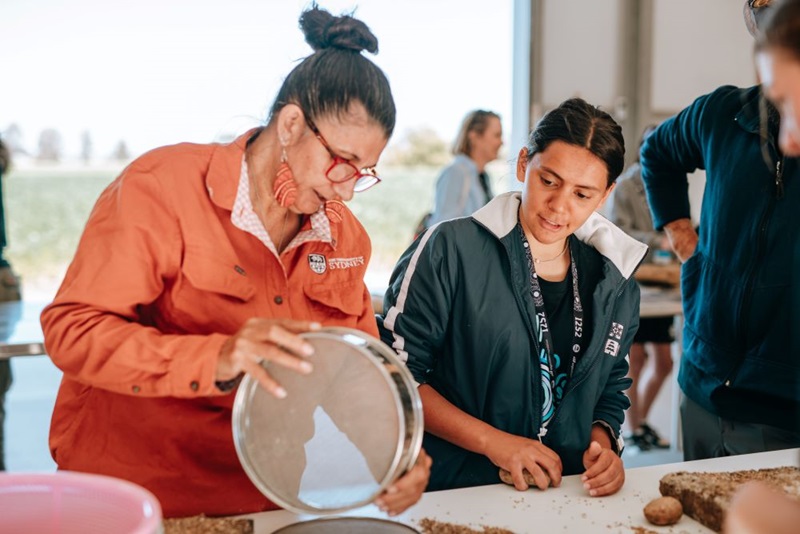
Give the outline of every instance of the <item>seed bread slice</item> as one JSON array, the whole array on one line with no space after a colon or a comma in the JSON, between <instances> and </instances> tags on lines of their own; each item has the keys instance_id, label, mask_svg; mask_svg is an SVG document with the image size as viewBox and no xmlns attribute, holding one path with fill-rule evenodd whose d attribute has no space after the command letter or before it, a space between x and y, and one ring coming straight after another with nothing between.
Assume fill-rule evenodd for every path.
<instances>
[{"instance_id":1,"label":"seed bread slice","mask_svg":"<svg viewBox=\"0 0 800 534\"><path fill-rule=\"evenodd\" d=\"M760 481L800 502L800 468L786 466L777 468L728 472L677 472L668 474L661 478L659 488L662 495L674 497L682 503L684 513L716 532L720 532L732 497L740 485L750 481Z\"/></svg>"},{"instance_id":2,"label":"seed bread slice","mask_svg":"<svg viewBox=\"0 0 800 534\"><path fill-rule=\"evenodd\" d=\"M199 515L182 518L163 519L164 534L254 534L254 529L253 519L237 519L221 517L218 518Z\"/></svg>"}]
</instances>

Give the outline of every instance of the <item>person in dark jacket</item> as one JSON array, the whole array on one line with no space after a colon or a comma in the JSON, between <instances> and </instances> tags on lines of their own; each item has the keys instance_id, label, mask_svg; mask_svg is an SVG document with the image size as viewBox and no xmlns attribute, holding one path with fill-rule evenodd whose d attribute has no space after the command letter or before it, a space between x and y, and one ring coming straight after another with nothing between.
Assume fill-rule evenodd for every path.
<instances>
[{"instance_id":1,"label":"person in dark jacket","mask_svg":"<svg viewBox=\"0 0 800 534\"><path fill-rule=\"evenodd\" d=\"M510 472L517 490L527 489L523 471L529 471L539 488L559 485L562 476L581 473L590 496L614 494L625 482L619 434L628 400L623 392L629 387L627 355L638 325L639 289L632 276L648 249L593 211L605 201L624 165L624 144L620 127L608 114L579 99L570 99L544 116L530 135L528 146L520 150L516 173L524 190L500 195L470 217L441 222L426 231L399 259L385 297L386 316L379 318L382 339L399 353L418 383L423 404L426 432L423 444L434 460L428 490L499 483L499 467Z\"/></svg>"},{"instance_id":2,"label":"person in dark jacket","mask_svg":"<svg viewBox=\"0 0 800 534\"><path fill-rule=\"evenodd\" d=\"M681 406L684 458L690 460L800 446L800 427L797 415L800 408L800 359L792 348L800 330L791 320L798 303L791 298L792 254L800 235L800 168L796 159L784 155L778 145L778 113L763 97L760 85L745 89L725 85L707 95L702 96L676 116L664 122L644 143L641 154L642 175L656 228L666 232L679 259L683 262L681 280L684 308L683 352L678 379L684 395ZM690 220L686 173L706 169L706 181L698 235ZM745 3L745 18L754 36L768 2L750 0ZM760 122L760 109L766 118Z\"/></svg>"},{"instance_id":3,"label":"person in dark jacket","mask_svg":"<svg viewBox=\"0 0 800 534\"><path fill-rule=\"evenodd\" d=\"M780 150L787 156L800 156L800 0L778 0L765 19L757 40L756 53L756 63L764 93L780 112L781 118L779 141ZM800 503L760 482L750 482L742 486L733 497L722 529L728 534L788 534L796 532L800 519ZM794 303L800 296L798 285L800 274L800 238L795 242L795 260L793 273L796 292L792 296ZM800 354L800 336L795 336L793 354ZM800 315L795 305L795 314L792 325L800 325Z\"/></svg>"}]
</instances>

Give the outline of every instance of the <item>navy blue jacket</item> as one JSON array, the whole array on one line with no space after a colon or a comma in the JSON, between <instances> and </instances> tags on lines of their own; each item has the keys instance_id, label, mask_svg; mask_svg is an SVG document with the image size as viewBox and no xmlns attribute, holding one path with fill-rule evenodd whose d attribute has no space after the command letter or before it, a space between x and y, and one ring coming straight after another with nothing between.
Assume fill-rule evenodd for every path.
<instances>
[{"instance_id":1,"label":"navy blue jacket","mask_svg":"<svg viewBox=\"0 0 800 534\"><path fill-rule=\"evenodd\" d=\"M792 350L800 331L793 309L800 304L791 298L793 251L800 236L800 170L796 159L784 158L776 151L776 120L768 125L769 140L761 146L758 87L743 89L726 86L697 99L693 104L662 124L644 143L641 153L642 176L657 229L674 220L690 216L686 174L702 168L707 172L696 251L682 267L681 281L685 316L679 383L687 396L708 410L729 419L797 430L800 401L800 356Z\"/></svg>"},{"instance_id":2,"label":"navy blue jacket","mask_svg":"<svg viewBox=\"0 0 800 534\"><path fill-rule=\"evenodd\" d=\"M530 274L522 242L516 230L520 200L519 192L500 195L470 217L443 222L427 230L403 255L394 272L385 299L386 317L380 322L382 339L401 355L418 383L427 383L457 408L505 432L536 440L540 424L543 399L536 333L532 319L536 316L530 293ZM602 421L617 436L629 402L623 391L629 387L627 355L639 322L639 288L631 276L646 254L647 248L598 215L594 214L571 238L579 274L579 287L584 295L583 279L599 280L594 287L585 287L591 297L584 303L584 348L543 442L561 457L564 475L583 472L582 455L589 444L593 422ZM489 459L426 433L423 446L433 459L429 490L499 483L498 470ZM594 271L595 276L580 277L581 269Z\"/></svg>"}]
</instances>

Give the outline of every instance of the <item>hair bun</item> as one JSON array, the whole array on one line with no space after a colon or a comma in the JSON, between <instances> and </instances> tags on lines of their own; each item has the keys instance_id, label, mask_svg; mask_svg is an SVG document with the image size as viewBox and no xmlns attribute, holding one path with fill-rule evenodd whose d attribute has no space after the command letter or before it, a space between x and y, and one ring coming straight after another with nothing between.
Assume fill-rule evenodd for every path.
<instances>
[{"instance_id":1,"label":"hair bun","mask_svg":"<svg viewBox=\"0 0 800 534\"><path fill-rule=\"evenodd\" d=\"M300 27L304 34L306 42L316 51L328 48L336 48L360 52L364 50L376 54L378 50L378 41L366 24L350 15L334 16L327 11L315 6L302 13L299 22Z\"/></svg>"}]
</instances>

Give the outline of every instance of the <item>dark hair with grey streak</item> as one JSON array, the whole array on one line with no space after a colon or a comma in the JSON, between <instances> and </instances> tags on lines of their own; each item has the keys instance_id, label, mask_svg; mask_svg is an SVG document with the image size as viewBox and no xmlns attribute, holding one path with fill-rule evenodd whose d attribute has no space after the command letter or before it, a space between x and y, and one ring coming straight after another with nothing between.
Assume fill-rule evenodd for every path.
<instances>
[{"instance_id":1,"label":"dark hair with grey streak","mask_svg":"<svg viewBox=\"0 0 800 534\"><path fill-rule=\"evenodd\" d=\"M536 153L543 152L552 142L559 141L585 148L605 163L608 171L607 187L611 187L623 170L625 150L622 129L609 114L579 98L573 98L565 101L556 108L545 114L536 125L529 137L527 148L529 162Z\"/></svg>"},{"instance_id":2,"label":"dark hair with grey streak","mask_svg":"<svg viewBox=\"0 0 800 534\"><path fill-rule=\"evenodd\" d=\"M773 4L764 21L757 39L756 49L761 50L775 48L783 50L800 61L800 0L782 0Z\"/></svg>"},{"instance_id":3,"label":"dark hair with grey streak","mask_svg":"<svg viewBox=\"0 0 800 534\"><path fill-rule=\"evenodd\" d=\"M472 131L478 134L483 134L487 128L491 117L500 120L500 116L496 112L478 109L468 113L463 120L453 147L452 151L454 155L463 154L469 156L472 150L472 147L469 135Z\"/></svg>"},{"instance_id":4,"label":"dark hair with grey streak","mask_svg":"<svg viewBox=\"0 0 800 534\"><path fill-rule=\"evenodd\" d=\"M771 10L770 8L774 0L746 0L744 4L743 11L746 27L753 38L758 38L766 16Z\"/></svg>"},{"instance_id":5,"label":"dark hair with grey streak","mask_svg":"<svg viewBox=\"0 0 800 534\"><path fill-rule=\"evenodd\" d=\"M378 51L378 40L363 22L350 15L334 16L315 4L301 15L299 23L307 42L314 51L290 72L279 90L270 112L270 120L287 104L292 103L298 105L313 123L320 117L331 116L340 117L348 112L352 103L359 102L364 106L369 117L382 127L387 138L391 136L395 126L396 110L388 80L382 70L362 54L363 49L374 54Z\"/></svg>"}]
</instances>

